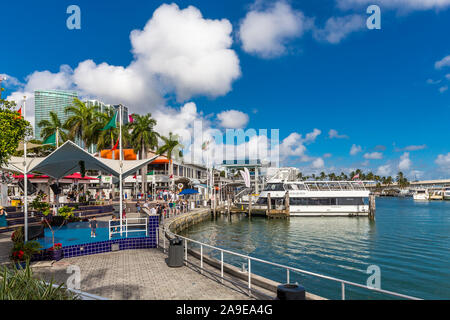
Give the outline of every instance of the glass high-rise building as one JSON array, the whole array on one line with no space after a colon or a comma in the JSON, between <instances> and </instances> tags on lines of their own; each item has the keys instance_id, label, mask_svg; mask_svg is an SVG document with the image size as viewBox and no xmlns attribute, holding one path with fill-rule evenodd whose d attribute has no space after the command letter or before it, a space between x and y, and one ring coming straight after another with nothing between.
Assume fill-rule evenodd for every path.
<instances>
[{"instance_id":1,"label":"glass high-rise building","mask_svg":"<svg viewBox=\"0 0 450 320\"><path fill-rule=\"evenodd\" d=\"M63 124L67 120L69 116L65 112L65 108L72 105L74 98L78 98L78 94L74 91L52 90L38 90L34 92L35 106L35 139L42 139L41 134L41 129L38 125L41 120L50 120L50 111L57 113L58 117Z\"/></svg>"}]
</instances>

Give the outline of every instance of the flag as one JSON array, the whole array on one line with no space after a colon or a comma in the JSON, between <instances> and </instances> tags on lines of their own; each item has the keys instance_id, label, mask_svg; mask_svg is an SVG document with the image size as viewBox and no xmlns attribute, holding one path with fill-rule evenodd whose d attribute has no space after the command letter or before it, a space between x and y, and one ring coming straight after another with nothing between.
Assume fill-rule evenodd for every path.
<instances>
[{"instance_id":1,"label":"flag","mask_svg":"<svg viewBox=\"0 0 450 320\"><path fill-rule=\"evenodd\" d=\"M133 117L131 116L133 115L129 115L128 117L129 119L129 123L133 123L134 121Z\"/></svg>"},{"instance_id":2,"label":"flag","mask_svg":"<svg viewBox=\"0 0 450 320\"><path fill-rule=\"evenodd\" d=\"M206 141L202 144L202 150L204 150L204 151L208 149L210 141L208 140Z\"/></svg>"},{"instance_id":3,"label":"flag","mask_svg":"<svg viewBox=\"0 0 450 320\"><path fill-rule=\"evenodd\" d=\"M356 179L359 179L359 174L355 175L352 179L352 180Z\"/></svg>"},{"instance_id":4,"label":"flag","mask_svg":"<svg viewBox=\"0 0 450 320\"><path fill-rule=\"evenodd\" d=\"M21 108L16 112L18 112L21 117L22 117L22 110L21 109L23 108Z\"/></svg>"},{"instance_id":5,"label":"flag","mask_svg":"<svg viewBox=\"0 0 450 320\"><path fill-rule=\"evenodd\" d=\"M51 135L43 142L44 145L48 144L56 146L56 133L55 133Z\"/></svg>"},{"instance_id":6,"label":"flag","mask_svg":"<svg viewBox=\"0 0 450 320\"><path fill-rule=\"evenodd\" d=\"M112 118L108 123L101 131L103 131L113 128L117 128L117 116L118 112L116 110L116 112Z\"/></svg>"},{"instance_id":7,"label":"flag","mask_svg":"<svg viewBox=\"0 0 450 320\"><path fill-rule=\"evenodd\" d=\"M117 141L112 150L113 151L117 149L118 148L119 140L118 138Z\"/></svg>"},{"instance_id":8,"label":"flag","mask_svg":"<svg viewBox=\"0 0 450 320\"><path fill-rule=\"evenodd\" d=\"M137 176L135 175L134 174L133 179L137 179Z\"/></svg>"},{"instance_id":9,"label":"flag","mask_svg":"<svg viewBox=\"0 0 450 320\"><path fill-rule=\"evenodd\" d=\"M153 170L148 173L146 174L149 175L154 175L154 171Z\"/></svg>"}]
</instances>

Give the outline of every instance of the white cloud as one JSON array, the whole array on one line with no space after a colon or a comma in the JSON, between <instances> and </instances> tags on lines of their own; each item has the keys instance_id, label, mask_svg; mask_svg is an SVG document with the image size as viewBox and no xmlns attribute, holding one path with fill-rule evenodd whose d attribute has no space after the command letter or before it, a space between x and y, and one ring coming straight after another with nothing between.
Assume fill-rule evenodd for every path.
<instances>
[{"instance_id":1,"label":"white cloud","mask_svg":"<svg viewBox=\"0 0 450 320\"><path fill-rule=\"evenodd\" d=\"M427 147L424 143L424 145L413 145L407 146L403 148L395 148L396 153L397 152L410 151L416 151L425 149Z\"/></svg>"},{"instance_id":2,"label":"white cloud","mask_svg":"<svg viewBox=\"0 0 450 320\"><path fill-rule=\"evenodd\" d=\"M305 154L306 148L303 144L302 135L295 132L293 132L281 142L280 147L280 156L284 157L293 156L301 156Z\"/></svg>"},{"instance_id":3,"label":"white cloud","mask_svg":"<svg viewBox=\"0 0 450 320\"><path fill-rule=\"evenodd\" d=\"M353 144L350 151L350 155L355 155L360 152L362 151L362 147L358 145L358 146L354 144Z\"/></svg>"},{"instance_id":4,"label":"white cloud","mask_svg":"<svg viewBox=\"0 0 450 320\"><path fill-rule=\"evenodd\" d=\"M350 138L346 135L339 135L338 131L337 131L334 129L330 129L329 134L329 138L331 139L335 138L340 139L347 139Z\"/></svg>"},{"instance_id":5,"label":"white cloud","mask_svg":"<svg viewBox=\"0 0 450 320\"><path fill-rule=\"evenodd\" d=\"M230 49L232 42L232 25L227 19L217 20L204 19L200 11L192 6L182 10L175 4L163 4L155 12L142 31L134 29L130 36L133 48L133 52L137 58L147 70L162 78L165 82L174 87L179 101L183 101L197 95L207 95L213 97L224 95L230 91L232 82L241 75L239 60L235 52Z\"/></svg>"},{"instance_id":6,"label":"white cloud","mask_svg":"<svg viewBox=\"0 0 450 320\"><path fill-rule=\"evenodd\" d=\"M324 168L325 164L323 159L322 158L318 158L316 159L312 162L312 166L315 170L316 169Z\"/></svg>"},{"instance_id":7,"label":"white cloud","mask_svg":"<svg viewBox=\"0 0 450 320\"><path fill-rule=\"evenodd\" d=\"M433 85L438 84L442 82L442 80L437 80L429 79L425 82L427 82L427 84L429 84Z\"/></svg>"},{"instance_id":8,"label":"white cloud","mask_svg":"<svg viewBox=\"0 0 450 320\"><path fill-rule=\"evenodd\" d=\"M304 31L310 27L310 20L304 16L302 12L293 9L289 4L284 1L279 1L264 11L256 9L249 11L243 20L240 25L239 34L242 44L243 50L249 53L258 55L264 58L270 58L282 55L286 52L286 44L289 40L303 36Z\"/></svg>"},{"instance_id":9,"label":"white cloud","mask_svg":"<svg viewBox=\"0 0 450 320\"><path fill-rule=\"evenodd\" d=\"M377 0L375 4L379 5L381 8L398 9L405 11L412 10L419 10L440 9L444 9L450 7L450 0ZM370 5L374 4L373 0L337 0L338 6L342 9L351 9L357 7L361 7Z\"/></svg>"},{"instance_id":10,"label":"white cloud","mask_svg":"<svg viewBox=\"0 0 450 320\"><path fill-rule=\"evenodd\" d=\"M222 112L217 115L217 119L219 120L220 124L221 127L226 128L230 128L235 129L244 128L247 124L249 120L249 116L247 114L237 110L228 110Z\"/></svg>"},{"instance_id":11,"label":"white cloud","mask_svg":"<svg viewBox=\"0 0 450 320\"><path fill-rule=\"evenodd\" d=\"M388 164L381 166L377 168L376 174L380 176L388 176L392 174L392 167Z\"/></svg>"},{"instance_id":12,"label":"white cloud","mask_svg":"<svg viewBox=\"0 0 450 320\"><path fill-rule=\"evenodd\" d=\"M399 170L409 170L411 166L412 163L409 157L409 154L410 153L406 152L400 157L399 167L398 165Z\"/></svg>"},{"instance_id":13,"label":"white cloud","mask_svg":"<svg viewBox=\"0 0 450 320\"><path fill-rule=\"evenodd\" d=\"M332 157L332 154L330 153L325 153L323 156L323 158L328 158Z\"/></svg>"},{"instance_id":14,"label":"white cloud","mask_svg":"<svg viewBox=\"0 0 450 320\"><path fill-rule=\"evenodd\" d=\"M450 80L450 74L446 74L445 78L446 76L446 79Z\"/></svg>"},{"instance_id":15,"label":"white cloud","mask_svg":"<svg viewBox=\"0 0 450 320\"><path fill-rule=\"evenodd\" d=\"M321 130L315 128L312 132L306 134L305 139L302 140L306 143L310 143L315 141L317 137L321 134Z\"/></svg>"},{"instance_id":16,"label":"white cloud","mask_svg":"<svg viewBox=\"0 0 450 320\"><path fill-rule=\"evenodd\" d=\"M450 173L450 152L446 154L441 154L436 158L435 163L440 167L441 171L443 171L449 173Z\"/></svg>"},{"instance_id":17,"label":"white cloud","mask_svg":"<svg viewBox=\"0 0 450 320\"><path fill-rule=\"evenodd\" d=\"M367 159L382 159L383 155L381 152L371 152L373 153L368 153L364 154L364 158Z\"/></svg>"},{"instance_id":18,"label":"white cloud","mask_svg":"<svg viewBox=\"0 0 450 320\"><path fill-rule=\"evenodd\" d=\"M444 67L450 67L450 55L447 56L440 60L435 63L435 67L436 69L440 69Z\"/></svg>"},{"instance_id":19,"label":"white cloud","mask_svg":"<svg viewBox=\"0 0 450 320\"><path fill-rule=\"evenodd\" d=\"M447 85L439 88L439 92L442 93L446 92L448 90L448 86Z\"/></svg>"},{"instance_id":20,"label":"white cloud","mask_svg":"<svg viewBox=\"0 0 450 320\"><path fill-rule=\"evenodd\" d=\"M327 20L324 28L315 28L313 34L315 39L319 41L327 42L333 44L339 43L346 37L353 32L365 29L365 20L362 16L358 15L348 15L350 16L336 17L332 17Z\"/></svg>"}]
</instances>

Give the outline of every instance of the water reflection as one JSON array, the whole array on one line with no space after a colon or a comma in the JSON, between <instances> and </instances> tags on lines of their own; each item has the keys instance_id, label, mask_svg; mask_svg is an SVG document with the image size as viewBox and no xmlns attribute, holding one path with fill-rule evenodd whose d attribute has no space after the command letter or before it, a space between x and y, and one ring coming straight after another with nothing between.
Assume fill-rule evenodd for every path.
<instances>
[{"instance_id":1,"label":"water reflection","mask_svg":"<svg viewBox=\"0 0 450 320\"><path fill-rule=\"evenodd\" d=\"M450 298L450 270L448 262L450 258L450 201L423 203L415 202L411 199L381 199L377 199L377 213L375 223L366 218L320 217L294 217L289 220L270 220L256 217L232 216L231 220L225 216L220 217L215 221L207 222L192 227L184 233L192 238L223 248L271 261L364 284L369 276L366 272L368 266L375 264L381 268L382 288L384 289L429 299ZM296 274L297 279L310 288L312 292L332 298L339 298L339 289L335 285ZM277 281L285 281L285 273L263 265L257 265L251 268L256 273L269 277ZM353 295L360 298L376 296L354 290ZM241 267L242 259L227 257L229 261Z\"/></svg>"}]
</instances>

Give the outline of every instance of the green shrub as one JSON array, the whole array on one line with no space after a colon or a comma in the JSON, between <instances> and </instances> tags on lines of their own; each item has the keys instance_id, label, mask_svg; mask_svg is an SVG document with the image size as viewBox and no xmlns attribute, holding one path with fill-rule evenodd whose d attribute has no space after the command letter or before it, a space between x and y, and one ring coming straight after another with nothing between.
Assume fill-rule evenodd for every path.
<instances>
[{"instance_id":1,"label":"green shrub","mask_svg":"<svg viewBox=\"0 0 450 320\"><path fill-rule=\"evenodd\" d=\"M53 281L46 283L40 279L34 277L31 269L28 263L24 269L17 269L17 267L10 269L4 266L0 269L0 300L78 300L79 297L67 290L62 284L58 286L53 286Z\"/></svg>"}]
</instances>

